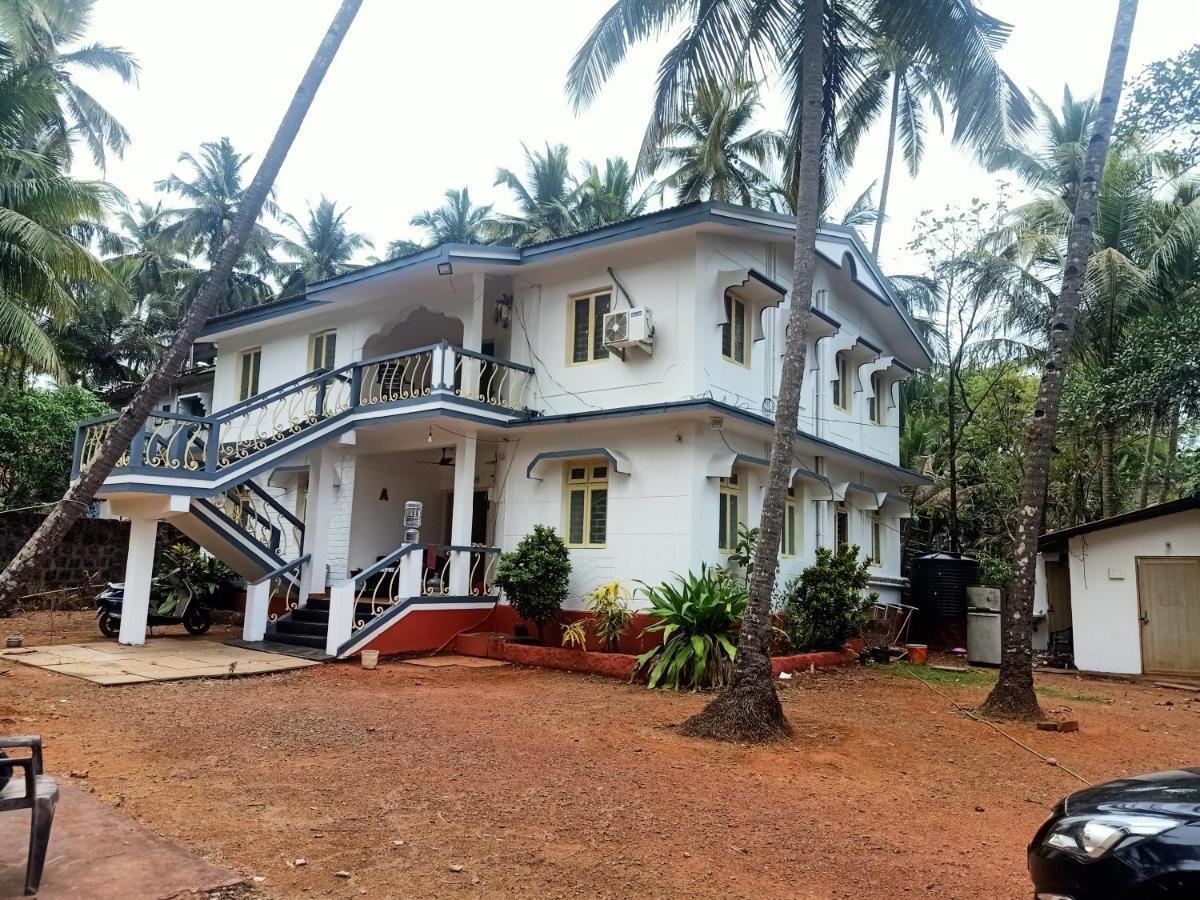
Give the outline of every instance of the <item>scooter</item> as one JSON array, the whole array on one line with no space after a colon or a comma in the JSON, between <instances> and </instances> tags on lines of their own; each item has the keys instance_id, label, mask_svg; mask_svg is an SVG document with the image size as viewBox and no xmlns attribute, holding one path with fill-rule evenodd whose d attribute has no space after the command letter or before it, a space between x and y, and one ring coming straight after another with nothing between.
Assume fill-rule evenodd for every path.
<instances>
[{"instance_id":1,"label":"scooter","mask_svg":"<svg viewBox=\"0 0 1200 900\"><path fill-rule=\"evenodd\" d=\"M147 619L147 626L182 625L190 635L204 635L212 625L211 611L207 604L194 598L192 590L183 582L173 576L177 574L173 572L151 581L150 609ZM106 637L115 638L119 635L125 585L121 583L108 583L96 598L98 627Z\"/></svg>"}]
</instances>

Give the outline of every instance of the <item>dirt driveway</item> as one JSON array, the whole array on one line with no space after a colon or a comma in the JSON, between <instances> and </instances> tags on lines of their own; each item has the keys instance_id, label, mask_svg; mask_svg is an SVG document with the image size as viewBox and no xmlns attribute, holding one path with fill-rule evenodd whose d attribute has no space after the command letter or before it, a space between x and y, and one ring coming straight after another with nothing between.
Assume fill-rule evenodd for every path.
<instances>
[{"instance_id":1,"label":"dirt driveway","mask_svg":"<svg viewBox=\"0 0 1200 900\"><path fill-rule=\"evenodd\" d=\"M768 749L709 744L679 737L671 728L703 704L699 696L660 693L604 679L518 668L430 669L389 662L373 673L345 664L252 678L106 688L16 665L0 681L0 731L42 733L50 769L82 786L216 863L244 870L265 897L633 897L847 897L1028 898L1023 847L1053 801L1078 786L1070 777L960 714L923 684L894 673L863 669L800 675L781 688L796 739ZM1200 698L1153 687L1058 676L1042 679L1043 705L1078 718L1082 731L1062 735L1013 726L1014 735L1093 780L1199 762ZM981 701L987 682L938 685L964 704ZM11 623L36 636L37 622Z\"/></svg>"}]
</instances>

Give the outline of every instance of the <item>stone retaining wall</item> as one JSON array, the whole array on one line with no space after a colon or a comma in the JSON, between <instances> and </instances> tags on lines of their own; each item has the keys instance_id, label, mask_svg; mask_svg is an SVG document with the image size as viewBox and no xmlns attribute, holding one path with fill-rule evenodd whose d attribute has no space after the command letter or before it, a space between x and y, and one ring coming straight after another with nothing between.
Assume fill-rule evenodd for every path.
<instances>
[{"instance_id":1,"label":"stone retaining wall","mask_svg":"<svg viewBox=\"0 0 1200 900\"><path fill-rule=\"evenodd\" d=\"M107 581L121 581L124 576L129 530L129 523L124 521L84 518L76 523L43 569L37 582L27 585L22 594L37 594L52 591L57 592L43 597L29 597L21 602L27 608L45 607L54 602L60 605L64 602L89 601L100 585ZM0 511L0 568L17 553L43 520L43 514L32 512L6 512ZM158 531L158 551L175 543L190 541L172 526L163 522Z\"/></svg>"}]
</instances>

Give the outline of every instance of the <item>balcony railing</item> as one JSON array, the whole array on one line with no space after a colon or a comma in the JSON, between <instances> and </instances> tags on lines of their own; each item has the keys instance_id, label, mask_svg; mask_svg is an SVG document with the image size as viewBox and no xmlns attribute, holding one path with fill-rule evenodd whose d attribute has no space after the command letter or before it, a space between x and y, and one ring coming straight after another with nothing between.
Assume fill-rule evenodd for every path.
<instances>
[{"instance_id":1,"label":"balcony railing","mask_svg":"<svg viewBox=\"0 0 1200 900\"><path fill-rule=\"evenodd\" d=\"M117 468L216 474L261 454L280 443L332 419L361 410L445 395L517 416L528 415L527 401L533 368L441 343L309 374L273 388L206 418L162 411L152 414L118 461ZM81 424L77 432L73 468L73 477L93 461L118 418L115 414Z\"/></svg>"}]
</instances>

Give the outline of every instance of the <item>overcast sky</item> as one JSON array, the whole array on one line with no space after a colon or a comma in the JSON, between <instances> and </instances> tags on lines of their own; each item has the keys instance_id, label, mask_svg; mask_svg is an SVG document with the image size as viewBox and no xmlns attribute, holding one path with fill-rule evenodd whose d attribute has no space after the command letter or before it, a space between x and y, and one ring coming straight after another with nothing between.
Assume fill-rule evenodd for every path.
<instances>
[{"instance_id":1,"label":"overcast sky","mask_svg":"<svg viewBox=\"0 0 1200 900\"><path fill-rule=\"evenodd\" d=\"M521 141L536 147L547 141L568 143L576 160L636 155L649 109L655 68L666 44L640 46L616 74L596 104L576 116L562 88L571 56L610 0L442 0L438 2L365 1L276 184L280 204L299 217L323 193L350 207L350 225L374 239L381 250L389 239L421 237L407 222L416 211L437 206L445 189L467 185L474 199L510 208L508 192L492 186L497 166L521 167ZM124 159L110 161L107 177L132 198L153 199L153 183L179 168L178 154L227 135L238 149L260 158L337 4L332 0L99 0L89 39L120 45L134 53L143 67L137 88L99 75L80 78L119 118L133 137ZM981 6L1015 25L1001 60L1018 84L1057 103L1065 81L1080 95L1098 91L1118 0L990 0ZM944 138L931 138L922 171L914 180L898 165L881 259L894 271L912 270L914 260L903 250L918 211L994 195L995 181ZM1200 41L1200 0L1142 0L1128 73ZM877 178L883 155L883 135L863 150L835 210ZM764 116L763 127L779 127L774 103Z\"/></svg>"}]
</instances>

